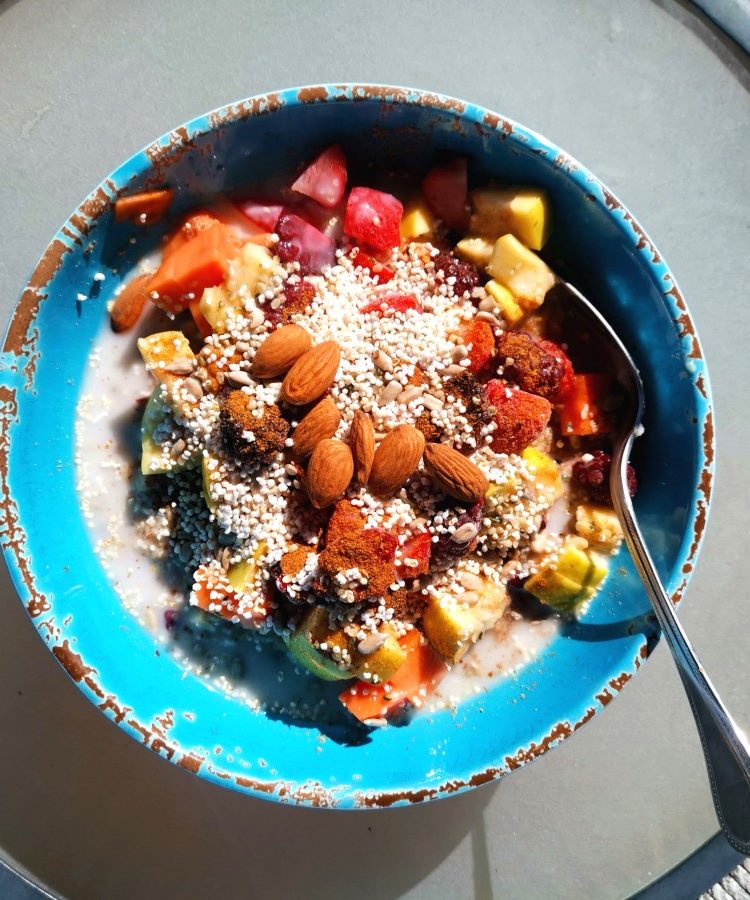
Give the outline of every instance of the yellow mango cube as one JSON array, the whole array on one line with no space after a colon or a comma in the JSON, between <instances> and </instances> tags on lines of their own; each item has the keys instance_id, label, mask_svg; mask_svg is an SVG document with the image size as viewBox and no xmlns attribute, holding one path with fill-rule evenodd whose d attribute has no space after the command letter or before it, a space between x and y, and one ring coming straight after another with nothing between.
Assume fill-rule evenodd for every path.
<instances>
[{"instance_id":1,"label":"yellow mango cube","mask_svg":"<svg viewBox=\"0 0 750 900\"><path fill-rule=\"evenodd\" d=\"M545 295L555 282L556 276L541 258L511 234L506 234L496 241L490 262L487 266L487 273L507 288L512 294L517 303L527 312L537 308L543 303Z\"/></svg>"},{"instance_id":2,"label":"yellow mango cube","mask_svg":"<svg viewBox=\"0 0 750 900\"><path fill-rule=\"evenodd\" d=\"M475 189L471 194L472 215L471 220L471 232L490 238L495 239L507 233L512 234L531 249L540 250L548 240L550 224L550 206L547 194L543 189L510 187L502 188L488 188Z\"/></svg>"},{"instance_id":3,"label":"yellow mango cube","mask_svg":"<svg viewBox=\"0 0 750 900\"><path fill-rule=\"evenodd\" d=\"M459 241L454 250L462 257L471 262L478 267L485 268L490 260L495 242L485 237L467 237Z\"/></svg>"},{"instance_id":4,"label":"yellow mango cube","mask_svg":"<svg viewBox=\"0 0 750 900\"><path fill-rule=\"evenodd\" d=\"M506 323L510 325L515 325L524 317L525 313L512 294L504 285L493 279L486 283L485 289L489 296L493 299Z\"/></svg>"},{"instance_id":5,"label":"yellow mango cube","mask_svg":"<svg viewBox=\"0 0 750 900\"><path fill-rule=\"evenodd\" d=\"M400 232L402 239L407 241L419 238L428 238L433 234L435 226L435 218L423 198L416 198L407 205L401 221Z\"/></svg>"},{"instance_id":6,"label":"yellow mango cube","mask_svg":"<svg viewBox=\"0 0 750 900\"><path fill-rule=\"evenodd\" d=\"M623 531L618 518L613 509L603 506L592 504L581 504L576 508L575 519L575 527L577 533L597 549L612 552L618 548L623 538Z\"/></svg>"}]
</instances>

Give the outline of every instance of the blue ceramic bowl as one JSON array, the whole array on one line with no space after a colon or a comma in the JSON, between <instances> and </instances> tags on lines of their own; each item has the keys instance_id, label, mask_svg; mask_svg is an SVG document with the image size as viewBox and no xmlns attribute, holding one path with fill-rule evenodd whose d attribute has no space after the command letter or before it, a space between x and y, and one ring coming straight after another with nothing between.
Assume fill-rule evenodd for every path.
<instances>
[{"instance_id":1,"label":"blue ceramic bowl","mask_svg":"<svg viewBox=\"0 0 750 900\"><path fill-rule=\"evenodd\" d=\"M93 550L77 497L73 456L75 407L88 354L107 321L106 305L118 283L129 275L146 243L156 244L168 222L148 231L136 249L128 241L132 227L113 222L112 202L122 193L167 184L179 186L174 215L222 191L290 169L330 142L342 142L349 158L421 173L439 150L469 155L476 179L494 177L543 185L550 194L556 222L547 252L550 260L585 292L614 324L640 366L647 392L647 427L635 453L640 485L635 506L661 574L675 600L681 596L695 561L707 515L712 479L713 430L708 377L693 323L673 276L641 226L603 184L563 151L518 124L469 103L414 90L375 86L341 85L287 90L230 105L179 127L124 163L83 202L52 240L28 282L6 334L1 370L3 547L19 594L42 638L88 699L136 740L172 762L217 783L268 799L314 806L373 807L419 802L486 783L531 761L577 730L611 700L648 656L659 637L644 593L625 552L615 560L607 584L580 622L564 630L536 660L489 692L464 703L457 712L418 716L408 726L375 730L364 743L320 739L320 731L254 712L186 672L166 653L156 654L153 639L122 606ZM90 293L94 272L109 273L98 298L77 305L77 293ZM240 749L231 756L214 754L219 747Z\"/></svg>"}]
</instances>

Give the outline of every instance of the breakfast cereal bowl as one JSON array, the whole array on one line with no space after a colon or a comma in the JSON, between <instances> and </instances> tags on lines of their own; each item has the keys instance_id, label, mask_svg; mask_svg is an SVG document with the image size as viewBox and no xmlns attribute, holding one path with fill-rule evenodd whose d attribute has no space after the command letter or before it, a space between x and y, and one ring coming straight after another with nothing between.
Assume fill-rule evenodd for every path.
<instances>
[{"instance_id":1,"label":"breakfast cereal bowl","mask_svg":"<svg viewBox=\"0 0 750 900\"><path fill-rule=\"evenodd\" d=\"M278 184L331 144L344 148L352 184L366 185L373 169L396 182L417 183L438 159L467 157L472 187L496 179L543 189L555 216L542 256L548 265L578 286L612 322L640 368L646 391L646 420L633 459L640 487L634 503L653 557L675 602L685 590L705 528L712 480L713 431L708 378L694 326L672 274L641 226L603 184L568 155L521 125L469 103L417 90L367 85L331 85L287 90L232 104L175 129L123 164L86 199L53 238L27 284L6 333L0 382L4 417L2 475L5 556L22 601L44 642L91 702L135 739L166 759L209 780L264 799L310 806L368 808L422 802L490 782L545 753L603 709L647 658L660 636L647 599L625 549L615 550L604 585L575 616L541 618L504 645L472 650L472 677L453 678L438 702L384 728L379 716L360 722L335 710L342 684L312 677L279 645L269 649L247 631L191 610L174 629L173 587L145 552L149 537L136 529L131 487L134 404L146 386L132 336L112 335L108 316L120 286L160 252L164 240L188 212L255 184ZM163 218L116 216L116 200L168 187L171 203ZM504 659L503 677L483 677L499 660Z\"/></svg>"}]
</instances>

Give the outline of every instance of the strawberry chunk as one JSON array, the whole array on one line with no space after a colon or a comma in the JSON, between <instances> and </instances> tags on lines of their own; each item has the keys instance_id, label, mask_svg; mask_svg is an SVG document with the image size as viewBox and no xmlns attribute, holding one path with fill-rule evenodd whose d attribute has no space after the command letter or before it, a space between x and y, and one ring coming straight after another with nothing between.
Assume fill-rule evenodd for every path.
<instances>
[{"instance_id":1,"label":"strawberry chunk","mask_svg":"<svg viewBox=\"0 0 750 900\"><path fill-rule=\"evenodd\" d=\"M432 546L432 540L430 532L417 532L408 538L401 548L401 557L396 566L398 576L403 579L410 579L429 572L430 558ZM407 560L416 561L416 565L408 565Z\"/></svg>"},{"instance_id":2,"label":"strawberry chunk","mask_svg":"<svg viewBox=\"0 0 750 900\"><path fill-rule=\"evenodd\" d=\"M344 234L377 250L384 250L400 245L400 226L403 210L401 202L393 195L366 187L356 187L351 190L346 207L344 225Z\"/></svg>"},{"instance_id":3,"label":"strawberry chunk","mask_svg":"<svg viewBox=\"0 0 750 900\"><path fill-rule=\"evenodd\" d=\"M550 420L552 409L551 403L544 398L512 387L502 380L496 379L488 382L486 388L489 400L496 411L494 416L497 427L492 436L492 449L497 453L519 454L537 439Z\"/></svg>"},{"instance_id":4,"label":"strawberry chunk","mask_svg":"<svg viewBox=\"0 0 750 900\"><path fill-rule=\"evenodd\" d=\"M280 258L285 261L295 261L299 263L301 274L311 274L318 273L326 266L333 265L335 257L335 241L295 214L283 210L275 227L279 238L276 250Z\"/></svg>"},{"instance_id":5,"label":"strawberry chunk","mask_svg":"<svg viewBox=\"0 0 750 900\"><path fill-rule=\"evenodd\" d=\"M451 228L464 230L468 224L468 212L467 197L468 193L467 170L467 161L465 157L455 159L444 165L435 167L428 172L422 183L422 189L426 200L433 212Z\"/></svg>"},{"instance_id":6,"label":"strawberry chunk","mask_svg":"<svg viewBox=\"0 0 750 900\"><path fill-rule=\"evenodd\" d=\"M469 352L470 365L468 367L469 371L479 376L492 374L492 363L495 353L495 340L493 330L488 322L474 319L464 327L463 332L464 342Z\"/></svg>"},{"instance_id":7,"label":"strawberry chunk","mask_svg":"<svg viewBox=\"0 0 750 900\"><path fill-rule=\"evenodd\" d=\"M380 284L386 283L393 279L394 272L365 252L359 249L352 258L352 262L355 267L361 267L368 272L374 277L377 277Z\"/></svg>"},{"instance_id":8,"label":"strawberry chunk","mask_svg":"<svg viewBox=\"0 0 750 900\"><path fill-rule=\"evenodd\" d=\"M238 204L239 209L247 218L260 227L269 232L273 232L283 209L282 205L273 205L265 204L260 201L249 199Z\"/></svg>"},{"instance_id":9,"label":"strawberry chunk","mask_svg":"<svg viewBox=\"0 0 750 900\"><path fill-rule=\"evenodd\" d=\"M398 312L404 313L409 310L415 310L421 312L421 306L415 295L392 293L374 299L367 303L360 311L364 313L378 312L382 315L386 315Z\"/></svg>"},{"instance_id":10,"label":"strawberry chunk","mask_svg":"<svg viewBox=\"0 0 750 900\"><path fill-rule=\"evenodd\" d=\"M536 342L540 347L556 359L560 364L562 372L556 393L550 398L553 402L562 403L573 391L575 387L575 375L573 365L570 359L563 349L557 344L548 340L540 340Z\"/></svg>"},{"instance_id":11,"label":"strawberry chunk","mask_svg":"<svg viewBox=\"0 0 750 900\"><path fill-rule=\"evenodd\" d=\"M292 185L292 190L311 198L327 208L333 208L339 203L344 194L347 179L346 160L342 149L337 145L333 145L322 152L301 174Z\"/></svg>"}]
</instances>

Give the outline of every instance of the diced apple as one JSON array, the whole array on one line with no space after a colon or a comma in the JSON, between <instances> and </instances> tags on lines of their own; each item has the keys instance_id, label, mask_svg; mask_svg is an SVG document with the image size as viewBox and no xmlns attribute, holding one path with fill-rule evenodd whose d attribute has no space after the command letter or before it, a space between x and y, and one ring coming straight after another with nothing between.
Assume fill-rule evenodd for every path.
<instances>
[{"instance_id":1,"label":"diced apple","mask_svg":"<svg viewBox=\"0 0 750 900\"><path fill-rule=\"evenodd\" d=\"M205 288L198 304L198 311L215 332L222 332L226 329L227 321L227 311L230 304L229 294L223 286Z\"/></svg>"},{"instance_id":2,"label":"diced apple","mask_svg":"<svg viewBox=\"0 0 750 900\"><path fill-rule=\"evenodd\" d=\"M485 290L497 306L506 323L513 326L523 319L525 312L514 298L512 293L503 285L494 279L489 281L485 285Z\"/></svg>"},{"instance_id":3,"label":"diced apple","mask_svg":"<svg viewBox=\"0 0 750 900\"><path fill-rule=\"evenodd\" d=\"M487 579L483 579L483 585L474 592L470 603L462 601L462 594L447 594L430 597L422 621L424 631L433 649L447 661L454 663L461 659L486 630L497 624L510 602L506 589Z\"/></svg>"},{"instance_id":4,"label":"diced apple","mask_svg":"<svg viewBox=\"0 0 750 900\"><path fill-rule=\"evenodd\" d=\"M185 335L177 331L168 331L154 334L138 339L137 345L148 371L155 380L166 387L165 398L172 408L181 415L188 416L191 412L189 404L182 398L180 389L185 377L169 371L171 366L183 366L190 363L195 364L196 358Z\"/></svg>"},{"instance_id":5,"label":"diced apple","mask_svg":"<svg viewBox=\"0 0 750 900\"><path fill-rule=\"evenodd\" d=\"M489 262L491 258L495 242L487 238L479 237L466 237L457 243L455 250L461 257L471 262L478 267L485 268Z\"/></svg>"},{"instance_id":6,"label":"diced apple","mask_svg":"<svg viewBox=\"0 0 750 900\"><path fill-rule=\"evenodd\" d=\"M247 297L255 296L265 281L272 276L276 267L272 254L264 247L248 241L241 249L236 259L232 261L226 283L227 288L231 294L238 294L244 286L243 295Z\"/></svg>"},{"instance_id":7,"label":"diced apple","mask_svg":"<svg viewBox=\"0 0 750 900\"><path fill-rule=\"evenodd\" d=\"M408 241L418 238L427 238L433 235L435 224L435 219L433 214L423 198L416 198L405 208L400 227L401 238Z\"/></svg>"},{"instance_id":8,"label":"diced apple","mask_svg":"<svg viewBox=\"0 0 750 900\"><path fill-rule=\"evenodd\" d=\"M157 387L151 395L144 411L141 424L141 446L142 450L141 469L143 475L164 474L170 472L179 472L196 466L200 460L197 453L187 458L176 459L169 453L169 449L155 439L155 431L165 420L167 416L167 411L165 407L165 399L161 387Z\"/></svg>"},{"instance_id":9,"label":"diced apple","mask_svg":"<svg viewBox=\"0 0 750 900\"><path fill-rule=\"evenodd\" d=\"M575 519L575 527L578 534L587 540L592 547L605 551L612 552L618 548L623 538L623 531L618 518L613 509L598 505L585 503L580 505L576 508Z\"/></svg>"},{"instance_id":10,"label":"diced apple","mask_svg":"<svg viewBox=\"0 0 750 900\"><path fill-rule=\"evenodd\" d=\"M606 559L595 551L583 548L579 543L584 544L578 536L569 539L563 547L554 563L544 566L526 581L524 587L542 602L562 612L571 612L593 596L606 576L608 569Z\"/></svg>"},{"instance_id":11,"label":"diced apple","mask_svg":"<svg viewBox=\"0 0 750 900\"><path fill-rule=\"evenodd\" d=\"M496 241L490 262L487 266L487 273L510 290L517 303L527 312L540 306L543 302L547 292L555 282L555 275L543 260L511 234L506 234Z\"/></svg>"},{"instance_id":12,"label":"diced apple","mask_svg":"<svg viewBox=\"0 0 750 900\"><path fill-rule=\"evenodd\" d=\"M546 242L549 235L550 219L550 204L546 192L540 189L509 187L507 188L480 188L471 192L472 215L470 228L473 233L495 239L509 232L531 249L540 250Z\"/></svg>"}]
</instances>

